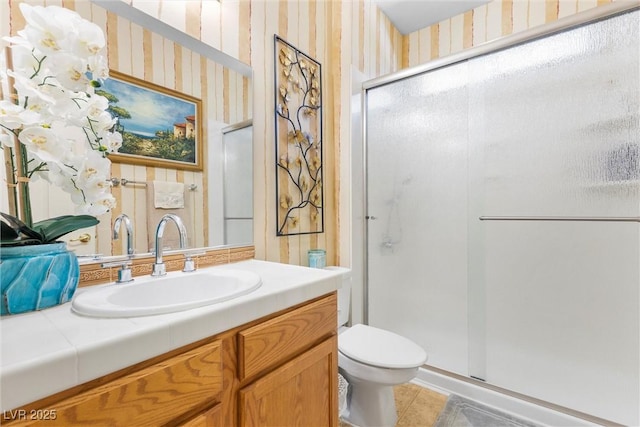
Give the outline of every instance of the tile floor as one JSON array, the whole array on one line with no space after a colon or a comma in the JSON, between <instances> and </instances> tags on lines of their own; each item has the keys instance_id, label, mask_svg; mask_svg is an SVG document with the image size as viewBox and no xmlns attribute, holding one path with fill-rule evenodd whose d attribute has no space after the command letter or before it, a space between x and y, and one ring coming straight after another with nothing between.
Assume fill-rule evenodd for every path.
<instances>
[{"instance_id":1,"label":"tile floor","mask_svg":"<svg viewBox=\"0 0 640 427\"><path fill-rule=\"evenodd\" d=\"M395 427L431 427L436 421L440 413L446 404L447 396L411 383L407 383L394 388L396 404L396 409L398 413L398 420ZM350 427L348 423L341 422L340 427Z\"/></svg>"}]
</instances>

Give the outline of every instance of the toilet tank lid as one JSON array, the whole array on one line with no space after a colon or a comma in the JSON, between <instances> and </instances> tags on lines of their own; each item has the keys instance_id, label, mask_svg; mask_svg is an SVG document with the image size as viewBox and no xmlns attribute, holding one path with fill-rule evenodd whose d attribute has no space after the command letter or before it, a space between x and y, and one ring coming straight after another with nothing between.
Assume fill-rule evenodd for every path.
<instances>
[{"instance_id":1,"label":"toilet tank lid","mask_svg":"<svg viewBox=\"0 0 640 427\"><path fill-rule=\"evenodd\" d=\"M324 269L337 272L341 274L341 281L338 285L338 289L345 288L344 284L347 283L347 286L350 290L351 284L351 269L349 268L337 266L329 266Z\"/></svg>"},{"instance_id":2,"label":"toilet tank lid","mask_svg":"<svg viewBox=\"0 0 640 427\"><path fill-rule=\"evenodd\" d=\"M412 368L419 367L427 361L427 355L424 349L409 339L389 331L362 324L357 324L338 335L338 346L341 353L354 360L368 365L386 368Z\"/></svg>"}]
</instances>

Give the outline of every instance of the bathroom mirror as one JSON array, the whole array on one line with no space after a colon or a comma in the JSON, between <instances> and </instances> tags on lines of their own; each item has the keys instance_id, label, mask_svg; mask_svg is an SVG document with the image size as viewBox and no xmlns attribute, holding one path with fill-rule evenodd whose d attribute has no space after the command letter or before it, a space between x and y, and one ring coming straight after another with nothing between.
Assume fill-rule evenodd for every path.
<instances>
[{"instance_id":1,"label":"bathroom mirror","mask_svg":"<svg viewBox=\"0 0 640 427\"><path fill-rule=\"evenodd\" d=\"M148 254L153 250L155 229L163 213L176 213L183 219L188 230L188 248L248 245L253 244L252 217L252 175L252 72L249 66L194 38L124 2L105 0L91 0L91 2L76 2L74 6L77 12L101 26L107 37L110 70L200 99L202 103L203 171L184 170L153 164L134 164L121 159L112 159L111 177L113 182L112 193L118 202L115 210L99 217L100 224L93 229L85 229L65 236L69 248L83 256L98 254L102 257L126 253L126 233L122 226L120 240L112 240L112 225L119 214L127 214L133 223L135 254ZM30 183L34 220L74 213L67 194L40 179ZM163 184L184 183L184 207L179 209L165 209L154 206L154 195ZM163 245L167 249L177 249L177 234L171 225L166 230Z\"/></svg>"}]
</instances>

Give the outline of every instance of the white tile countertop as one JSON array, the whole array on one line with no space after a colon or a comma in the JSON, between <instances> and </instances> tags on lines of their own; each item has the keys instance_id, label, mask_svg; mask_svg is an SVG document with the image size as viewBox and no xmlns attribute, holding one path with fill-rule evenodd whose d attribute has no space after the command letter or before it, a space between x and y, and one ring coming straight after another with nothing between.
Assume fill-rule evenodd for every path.
<instances>
[{"instance_id":1,"label":"white tile countertop","mask_svg":"<svg viewBox=\"0 0 640 427\"><path fill-rule=\"evenodd\" d=\"M84 317L71 312L71 303L36 312L0 317L0 411L7 411L156 356L336 290L339 286L340 272L254 260L250 260L209 268L214 269L234 269L254 272L262 278L262 286L251 293L231 300L180 312L150 316L116 319ZM90 292L93 287L78 288L77 293Z\"/></svg>"}]
</instances>

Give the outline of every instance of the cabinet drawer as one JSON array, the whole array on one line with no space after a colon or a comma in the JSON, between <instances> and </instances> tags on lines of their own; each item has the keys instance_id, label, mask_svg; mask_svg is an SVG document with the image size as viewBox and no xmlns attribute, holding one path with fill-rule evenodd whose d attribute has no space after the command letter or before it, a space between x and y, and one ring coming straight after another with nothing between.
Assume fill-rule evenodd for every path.
<instances>
[{"instance_id":1,"label":"cabinet drawer","mask_svg":"<svg viewBox=\"0 0 640 427\"><path fill-rule=\"evenodd\" d=\"M185 413L207 402L214 402L222 390L221 342L215 341L141 370L61 401L44 410L55 414L53 419L30 422L18 423L14 425L37 425L41 423L47 426L93 425L136 426L156 426L169 422L179 414Z\"/></svg>"},{"instance_id":2,"label":"cabinet drawer","mask_svg":"<svg viewBox=\"0 0 640 427\"><path fill-rule=\"evenodd\" d=\"M311 346L323 338L335 332L337 328L337 301L336 294L334 293L326 297L255 326L244 330L238 334L239 348L239 373L240 381L250 377L264 370L275 366L289 359L301 351Z\"/></svg>"}]
</instances>

